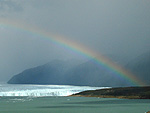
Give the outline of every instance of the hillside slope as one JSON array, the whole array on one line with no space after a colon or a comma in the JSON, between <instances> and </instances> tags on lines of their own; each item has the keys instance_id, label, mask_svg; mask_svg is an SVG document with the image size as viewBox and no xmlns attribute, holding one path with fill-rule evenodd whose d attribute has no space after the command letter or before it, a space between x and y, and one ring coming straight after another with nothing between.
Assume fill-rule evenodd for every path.
<instances>
[{"instance_id":1,"label":"hillside slope","mask_svg":"<svg viewBox=\"0 0 150 113\"><path fill-rule=\"evenodd\" d=\"M29 69L26 70L12 77L8 82L10 84L48 84L63 85L67 85L92 86L109 86L113 87L120 86L128 86L132 85L131 83L124 79L120 77L114 76L113 72L112 72L108 69L107 69L102 66L98 65L93 62L93 60L91 60L84 63L74 66L71 65L65 62L59 61L53 61L44 65Z\"/></svg>"},{"instance_id":2,"label":"hillside slope","mask_svg":"<svg viewBox=\"0 0 150 113\"><path fill-rule=\"evenodd\" d=\"M150 86L146 86L148 87L128 87L112 88L104 89L94 90L81 92L76 94L70 96L76 96L91 97L95 97L110 98L119 98L134 99L150 99Z\"/></svg>"},{"instance_id":3,"label":"hillside slope","mask_svg":"<svg viewBox=\"0 0 150 113\"><path fill-rule=\"evenodd\" d=\"M8 82L8 83L13 84L48 84L63 85L67 85L92 86L104 86L109 87L131 86L135 85L129 82L129 81L118 75L111 70L110 69L98 64L93 60L90 60L86 62L82 63L75 63L64 62L59 60L55 60L53 61L48 63L44 65L33 68L28 69L12 77ZM134 59L128 63L125 67L126 69L130 71L138 78L145 82L145 84L150 85L150 53L146 53ZM115 60L119 65L119 60Z\"/></svg>"}]
</instances>

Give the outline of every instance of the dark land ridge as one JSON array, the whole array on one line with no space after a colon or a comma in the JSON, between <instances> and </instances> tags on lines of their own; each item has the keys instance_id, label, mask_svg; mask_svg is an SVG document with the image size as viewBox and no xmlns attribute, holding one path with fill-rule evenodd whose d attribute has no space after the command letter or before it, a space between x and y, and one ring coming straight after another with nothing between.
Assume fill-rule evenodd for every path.
<instances>
[{"instance_id":1,"label":"dark land ridge","mask_svg":"<svg viewBox=\"0 0 150 113\"><path fill-rule=\"evenodd\" d=\"M128 80L118 76L114 76L114 71L108 68L103 67L96 63L94 59L91 59L91 60L84 62L76 60L64 61L58 60L54 60L43 65L42 65L32 68L27 69L13 76L7 83L12 84L39 84L60 85L67 85L86 86L95 86L102 87L100 86L107 87L127 87L135 85L133 84L129 81ZM108 58L109 58L117 64L122 67L126 70L130 72L137 78L144 82L147 86L150 86L150 52L149 52L136 57L130 61L126 61L126 59L115 56L108 56Z\"/></svg>"},{"instance_id":2,"label":"dark land ridge","mask_svg":"<svg viewBox=\"0 0 150 113\"><path fill-rule=\"evenodd\" d=\"M109 98L116 98L131 99L150 99L150 86L145 86L141 87L126 87L112 88L102 89L94 90L84 91L76 94L70 95L73 96L90 97L94 97Z\"/></svg>"}]
</instances>

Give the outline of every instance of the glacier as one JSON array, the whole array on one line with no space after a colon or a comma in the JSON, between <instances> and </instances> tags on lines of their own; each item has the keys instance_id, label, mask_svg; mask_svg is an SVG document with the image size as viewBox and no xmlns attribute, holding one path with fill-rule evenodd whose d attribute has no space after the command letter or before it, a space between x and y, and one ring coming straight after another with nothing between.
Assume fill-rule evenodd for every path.
<instances>
[{"instance_id":1,"label":"glacier","mask_svg":"<svg viewBox=\"0 0 150 113\"><path fill-rule=\"evenodd\" d=\"M63 85L35 85L27 84L29 85L25 84L0 84L0 96L35 96L33 97L41 96L67 96L77 93L88 90L92 90L108 88L109 87L97 87L83 86L79 86Z\"/></svg>"}]
</instances>

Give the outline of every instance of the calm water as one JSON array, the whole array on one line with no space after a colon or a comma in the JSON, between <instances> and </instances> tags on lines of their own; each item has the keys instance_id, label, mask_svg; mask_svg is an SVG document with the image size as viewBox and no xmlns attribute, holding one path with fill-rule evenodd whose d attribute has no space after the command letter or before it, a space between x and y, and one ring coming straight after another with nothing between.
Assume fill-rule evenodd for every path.
<instances>
[{"instance_id":1,"label":"calm water","mask_svg":"<svg viewBox=\"0 0 150 113\"><path fill-rule=\"evenodd\" d=\"M122 99L111 99L88 97L0 97L0 113L145 113L145 112L150 110L150 99L144 100L132 99L134 100Z\"/></svg>"}]
</instances>

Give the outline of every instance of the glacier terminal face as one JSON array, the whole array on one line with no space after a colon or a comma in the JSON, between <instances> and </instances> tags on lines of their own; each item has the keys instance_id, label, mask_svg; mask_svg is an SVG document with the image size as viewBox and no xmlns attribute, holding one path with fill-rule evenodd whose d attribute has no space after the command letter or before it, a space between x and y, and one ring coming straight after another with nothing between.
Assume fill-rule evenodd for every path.
<instances>
[{"instance_id":1,"label":"glacier terminal face","mask_svg":"<svg viewBox=\"0 0 150 113\"><path fill-rule=\"evenodd\" d=\"M62 85L31 85L15 84L11 85L13 84L0 84L0 96L36 96L34 97L39 96L67 96L77 93L88 90L102 89L107 88L109 87L96 87L82 86L78 86Z\"/></svg>"}]
</instances>

